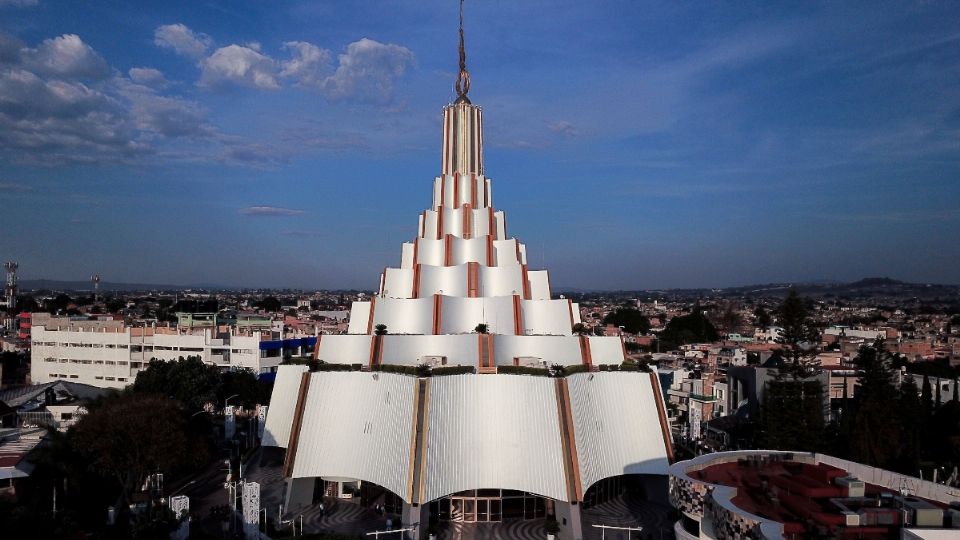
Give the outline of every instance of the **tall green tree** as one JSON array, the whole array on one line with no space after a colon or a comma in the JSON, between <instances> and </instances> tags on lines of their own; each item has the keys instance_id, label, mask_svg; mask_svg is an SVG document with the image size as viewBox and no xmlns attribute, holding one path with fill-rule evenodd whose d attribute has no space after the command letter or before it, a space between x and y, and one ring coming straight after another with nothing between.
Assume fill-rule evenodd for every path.
<instances>
[{"instance_id":1,"label":"tall green tree","mask_svg":"<svg viewBox=\"0 0 960 540\"><path fill-rule=\"evenodd\" d=\"M877 467L889 469L894 467L900 459L901 446L889 442L902 440L903 427L900 421L898 401L899 395L894 383L894 374L890 356L885 350L882 339L870 346L861 347L854 361L860 371L859 382L860 389L856 410L849 437L851 456L856 461Z\"/></svg>"},{"instance_id":2,"label":"tall green tree","mask_svg":"<svg viewBox=\"0 0 960 540\"><path fill-rule=\"evenodd\" d=\"M754 310L755 325L763 329L765 329L772 325L772 318L768 311L761 305Z\"/></svg>"},{"instance_id":3,"label":"tall green tree","mask_svg":"<svg viewBox=\"0 0 960 540\"><path fill-rule=\"evenodd\" d=\"M900 459L898 466L894 469L904 473L915 474L919 462L923 431L923 408L918 397L919 390L913 377L908 375L900 385L899 391L897 417L903 430Z\"/></svg>"},{"instance_id":4,"label":"tall green tree","mask_svg":"<svg viewBox=\"0 0 960 540\"><path fill-rule=\"evenodd\" d=\"M793 289L778 310L778 322L784 328L780 340L783 361L777 370L775 379L766 383L761 410L761 427L762 439L767 447L776 449L816 451L822 449L827 401L823 385L817 377L820 373L820 366L817 360L819 332L810 319L805 302Z\"/></svg>"},{"instance_id":5,"label":"tall green tree","mask_svg":"<svg viewBox=\"0 0 960 540\"><path fill-rule=\"evenodd\" d=\"M921 403L926 417L928 417L932 415L934 409L933 400L932 389L928 374L924 373L921 388Z\"/></svg>"},{"instance_id":6,"label":"tall green tree","mask_svg":"<svg viewBox=\"0 0 960 540\"><path fill-rule=\"evenodd\" d=\"M817 358L821 334L819 330L812 322L804 299L799 296L792 288L778 310L778 322L783 330L781 336L777 341L782 347L786 364L781 370L795 379L802 379L820 372L820 364Z\"/></svg>"}]
</instances>

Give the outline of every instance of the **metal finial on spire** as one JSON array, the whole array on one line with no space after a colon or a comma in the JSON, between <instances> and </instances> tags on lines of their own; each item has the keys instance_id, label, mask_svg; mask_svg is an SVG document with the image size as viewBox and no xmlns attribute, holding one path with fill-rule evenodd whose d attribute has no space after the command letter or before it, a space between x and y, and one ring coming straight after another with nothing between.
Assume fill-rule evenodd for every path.
<instances>
[{"instance_id":1,"label":"metal finial on spire","mask_svg":"<svg viewBox=\"0 0 960 540\"><path fill-rule=\"evenodd\" d=\"M457 102L471 103L467 96L470 86L470 76L466 67L466 58L464 44L463 17L463 0L460 0L460 16L459 35L460 39L459 46L459 73L456 80L455 89L458 97Z\"/></svg>"}]
</instances>

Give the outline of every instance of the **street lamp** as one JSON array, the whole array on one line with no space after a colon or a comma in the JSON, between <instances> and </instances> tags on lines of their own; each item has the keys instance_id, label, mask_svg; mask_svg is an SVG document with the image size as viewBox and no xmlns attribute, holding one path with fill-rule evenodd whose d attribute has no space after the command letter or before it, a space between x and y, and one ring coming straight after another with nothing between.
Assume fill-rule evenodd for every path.
<instances>
[{"instance_id":1,"label":"street lamp","mask_svg":"<svg viewBox=\"0 0 960 540\"><path fill-rule=\"evenodd\" d=\"M240 395L238 394L234 394L225 399L225 404L224 408L225 410L228 405L229 400L235 397L237 397Z\"/></svg>"}]
</instances>

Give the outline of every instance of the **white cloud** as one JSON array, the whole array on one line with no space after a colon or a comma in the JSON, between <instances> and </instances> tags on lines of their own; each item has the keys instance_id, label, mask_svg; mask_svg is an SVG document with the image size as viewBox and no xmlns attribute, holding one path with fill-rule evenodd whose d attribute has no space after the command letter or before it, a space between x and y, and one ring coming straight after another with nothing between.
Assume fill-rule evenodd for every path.
<instances>
[{"instance_id":1,"label":"white cloud","mask_svg":"<svg viewBox=\"0 0 960 540\"><path fill-rule=\"evenodd\" d=\"M153 88L161 88L167 85L168 83L161 71L153 68L139 68L135 67L130 69L128 72L130 79L134 82L138 84Z\"/></svg>"},{"instance_id":2,"label":"white cloud","mask_svg":"<svg viewBox=\"0 0 960 540\"><path fill-rule=\"evenodd\" d=\"M297 86L316 88L322 88L324 82L332 71L330 51L307 42L298 41L284 43L284 49L293 51L293 57L282 63L281 77L293 79Z\"/></svg>"},{"instance_id":3,"label":"white cloud","mask_svg":"<svg viewBox=\"0 0 960 540\"><path fill-rule=\"evenodd\" d=\"M381 102L389 100L392 94L394 80L404 74L415 62L415 55L408 48L393 44L384 44L367 38L363 38L348 45L345 53L338 55L339 64L334 74L324 81L322 90L329 99L352 99Z\"/></svg>"},{"instance_id":4,"label":"white cloud","mask_svg":"<svg viewBox=\"0 0 960 540\"><path fill-rule=\"evenodd\" d=\"M118 100L102 91L79 82L43 78L25 69L9 69L0 74L0 149L12 150L17 159L48 164L69 161L121 160L148 150L138 139L126 111Z\"/></svg>"},{"instance_id":5,"label":"white cloud","mask_svg":"<svg viewBox=\"0 0 960 540\"><path fill-rule=\"evenodd\" d=\"M160 87L165 81L161 72L151 68L130 69L130 79L120 76L91 48L76 36L68 35L45 41L34 49L20 46L17 57L0 55L7 65L0 72L0 154L17 161L51 165L73 162L94 162L128 161L157 153L158 137L204 139L216 142L219 134L207 124L206 113L198 104L175 96L163 96L147 84ZM0 53L4 43L17 43L0 35ZM114 76L97 78L112 71Z\"/></svg>"},{"instance_id":6,"label":"white cloud","mask_svg":"<svg viewBox=\"0 0 960 540\"><path fill-rule=\"evenodd\" d=\"M250 48L234 44L218 49L212 54L200 62L201 74L199 85L209 87L222 87L229 83L261 89L278 89L280 86L276 78L276 62L268 56Z\"/></svg>"},{"instance_id":7,"label":"white cloud","mask_svg":"<svg viewBox=\"0 0 960 540\"><path fill-rule=\"evenodd\" d=\"M203 56L212 43L212 39L206 34L194 32L182 23L163 25L155 29L154 36L154 43L158 46L172 49L179 54L185 56L192 58L199 58Z\"/></svg>"},{"instance_id":8,"label":"white cloud","mask_svg":"<svg viewBox=\"0 0 960 540\"><path fill-rule=\"evenodd\" d=\"M304 214L305 211L286 208L269 206L250 206L240 210L240 213L245 216L258 217L267 216L271 217L280 216L295 216Z\"/></svg>"},{"instance_id":9,"label":"white cloud","mask_svg":"<svg viewBox=\"0 0 960 540\"><path fill-rule=\"evenodd\" d=\"M581 134L580 130L575 125L568 121L560 120L558 121L548 122L547 126L550 131L566 137L575 137Z\"/></svg>"},{"instance_id":10,"label":"white cloud","mask_svg":"<svg viewBox=\"0 0 960 540\"><path fill-rule=\"evenodd\" d=\"M88 45L82 41L80 37L74 34L65 34L56 38L44 40L36 49L25 48L21 52L23 61L26 67L36 73L56 77L67 78L102 79L109 75L110 70L106 62Z\"/></svg>"}]
</instances>

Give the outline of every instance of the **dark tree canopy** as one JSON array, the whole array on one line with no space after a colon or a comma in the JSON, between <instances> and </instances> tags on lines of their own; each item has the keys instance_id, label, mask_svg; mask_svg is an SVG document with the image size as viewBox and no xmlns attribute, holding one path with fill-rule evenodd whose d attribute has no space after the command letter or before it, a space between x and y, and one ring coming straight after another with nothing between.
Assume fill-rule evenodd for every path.
<instances>
[{"instance_id":1,"label":"dark tree canopy","mask_svg":"<svg viewBox=\"0 0 960 540\"><path fill-rule=\"evenodd\" d=\"M697 307L692 313L671 319L664 330L660 334L659 339L670 344L679 345L691 343L716 341L719 337L717 330L702 312Z\"/></svg>"},{"instance_id":2,"label":"dark tree canopy","mask_svg":"<svg viewBox=\"0 0 960 540\"><path fill-rule=\"evenodd\" d=\"M74 449L86 457L91 468L107 477L116 480L126 501L130 501L133 493L142 486L148 474L158 470L169 473L203 463L206 456L206 446L188 436L187 425L184 412L176 401L162 396L127 394L108 400L90 409L74 428Z\"/></svg>"},{"instance_id":3,"label":"dark tree canopy","mask_svg":"<svg viewBox=\"0 0 960 540\"><path fill-rule=\"evenodd\" d=\"M206 365L197 357L189 357L178 361L151 360L147 368L139 373L132 387L133 392L140 394L156 394L176 399L192 410L199 410L207 403L212 402L216 403L221 381L219 370L216 366Z\"/></svg>"},{"instance_id":4,"label":"dark tree canopy","mask_svg":"<svg viewBox=\"0 0 960 540\"><path fill-rule=\"evenodd\" d=\"M772 325L772 317L762 305L757 307L754 311L755 323L759 328L765 329Z\"/></svg>"},{"instance_id":5,"label":"dark tree canopy","mask_svg":"<svg viewBox=\"0 0 960 540\"><path fill-rule=\"evenodd\" d=\"M644 334L650 331L650 323L648 318L642 314L639 310L631 308L619 308L605 315L603 322L604 324L618 326L622 326L626 332L634 334Z\"/></svg>"},{"instance_id":6,"label":"dark tree canopy","mask_svg":"<svg viewBox=\"0 0 960 540\"><path fill-rule=\"evenodd\" d=\"M256 301L256 306L268 312L277 312L282 309L282 305L281 301L276 298L272 296L268 296L257 302Z\"/></svg>"}]
</instances>

